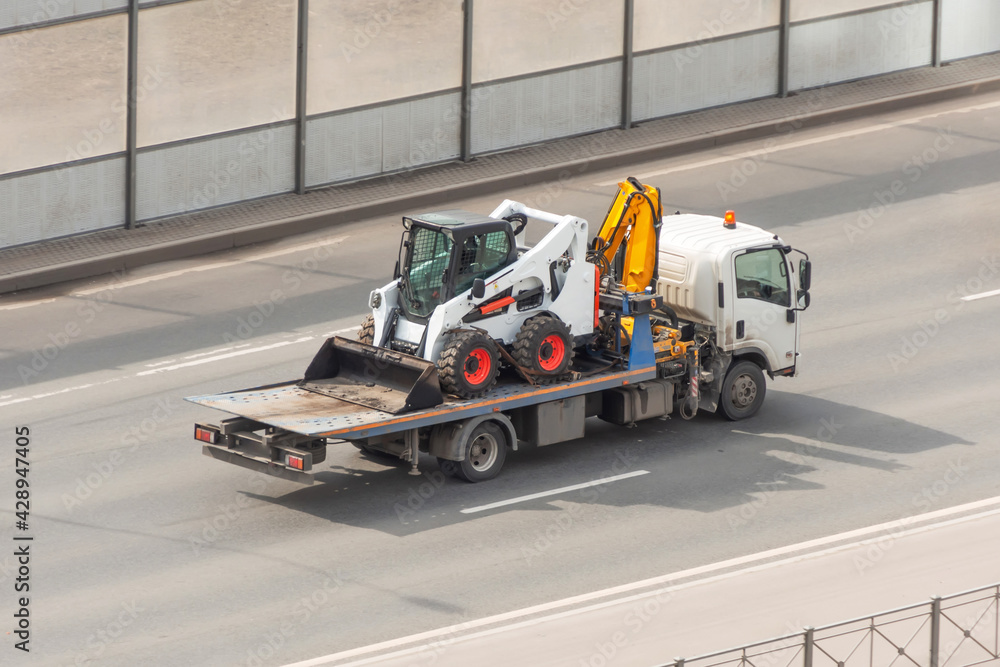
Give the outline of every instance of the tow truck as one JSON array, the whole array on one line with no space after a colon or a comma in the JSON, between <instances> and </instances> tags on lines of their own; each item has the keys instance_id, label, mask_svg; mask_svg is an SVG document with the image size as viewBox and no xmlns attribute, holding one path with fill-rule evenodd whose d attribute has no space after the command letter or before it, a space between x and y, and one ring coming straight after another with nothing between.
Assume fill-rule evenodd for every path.
<instances>
[{"instance_id":1,"label":"tow truck","mask_svg":"<svg viewBox=\"0 0 1000 667\"><path fill-rule=\"evenodd\" d=\"M310 485L331 447L344 444L405 460L416 475L421 452L435 457L442 472L471 483L497 476L509 452L583 438L590 417L630 428L643 420L674 415L691 420L699 410L719 413L731 420L750 418L762 407L767 377L794 377L799 369L800 313L810 306L811 265L808 256L762 228L736 221L732 210L721 217L692 214L662 215L659 190L630 178L623 181L598 233L590 241L586 219L540 211L507 199L488 216L454 209L404 218L404 232L393 281L370 294L371 314L362 325L357 342L336 336L327 340L299 379L226 393L188 397L188 401L234 415L215 423L195 423L194 436L210 458ZM536 245L527 246L525 230L529 220L552 226Z\"/></svg>"}]
</instances>

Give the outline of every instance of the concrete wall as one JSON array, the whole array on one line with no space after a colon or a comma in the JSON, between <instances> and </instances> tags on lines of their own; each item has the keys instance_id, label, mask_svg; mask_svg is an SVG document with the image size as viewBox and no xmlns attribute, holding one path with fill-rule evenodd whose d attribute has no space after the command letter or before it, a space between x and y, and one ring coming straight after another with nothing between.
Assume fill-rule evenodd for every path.
<instances>
[{"instance_id":1,"label":"concrete wall","mask_svg":"<svg viewBox=\"0 0 1000 667\"><path fill-rule=\"evenodd\" d=\"M306 56L303 168L299 174L297 154L297 75L298 3L294 0L185 0L164 4L139 2L135 153L126 147L127 0L6 0L0 4L0 190L0 247L124 225L128 159L135 157L135 222L294 191L300 178L303 187L317 187L459 159L466 139L470 156L775 94L779 87L781 0L633 0L631 117L622 118L626 0L351 0L310 0ZM935 0L789 0L788 88L794 91L930 64ZM950 60L1000 50L1000 3L996 0L941 0L941 57ZM463 114L463 41L468 4L473 5L469 111Z\"/></svg>"}]
</instances>

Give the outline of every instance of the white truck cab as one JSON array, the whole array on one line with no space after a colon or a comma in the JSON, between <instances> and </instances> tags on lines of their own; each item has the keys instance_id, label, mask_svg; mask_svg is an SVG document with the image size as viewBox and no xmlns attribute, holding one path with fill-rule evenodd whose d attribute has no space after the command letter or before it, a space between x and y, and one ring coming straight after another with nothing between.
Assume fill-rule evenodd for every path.
<instances>
[{"instance_id":1,"label":"white truck cab","mask_svg":"<svg viewBox=\"0 0 1000 667\"><path fill-rule=\"evenodd\" d=\"M705 359L707 370L701 402L702 409L715 409L726 372L740 361L751 361L770 377L796 375L799 352L800 327L798 313L808 307L811 266L806 255L788 246L776 235L755 226L735 221L731 211L724 218L693 214L664 215L659 235L657 292L681 320L692 323L715 343L716 359ZM790 255L803 255L797 266Z\"/></svg>"}]
</instances>

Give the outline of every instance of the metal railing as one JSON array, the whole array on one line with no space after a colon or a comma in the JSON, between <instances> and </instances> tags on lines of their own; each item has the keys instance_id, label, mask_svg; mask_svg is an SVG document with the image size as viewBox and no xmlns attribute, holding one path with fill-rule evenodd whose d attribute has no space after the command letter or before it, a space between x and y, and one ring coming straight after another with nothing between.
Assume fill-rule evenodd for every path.
<instances>
[{"instance_id":1,"label":"metal railing","mask_svg":"<svg viewBox=\"0 0 1000 667\"><path fill-rule=\"evenodd\" d=\"M677 658L663 667L933 667L967 667L1000 662L1000 582L944 597L933 597L928 601L820 627L806 627L801 632L691 658Z\"/></svg>"}]
</instances>

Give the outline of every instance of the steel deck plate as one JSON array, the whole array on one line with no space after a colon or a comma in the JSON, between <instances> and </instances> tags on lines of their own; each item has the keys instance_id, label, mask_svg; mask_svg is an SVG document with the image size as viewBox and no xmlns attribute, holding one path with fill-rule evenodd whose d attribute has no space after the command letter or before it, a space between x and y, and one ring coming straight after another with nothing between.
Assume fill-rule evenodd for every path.
<instances>
[{"instance_id":1,"label":"steel deck plate","mask_svg":"<svg viewBox=\"0 0 1000 667\"><path fill-rule=\"evenodd\" d=\"M517 382L502 384L480 399L464 400L448 397L442 405L399 415L361 407L351 403L300 388L293 382L221 394L187 397L187 401L258 421L291 432L318 437L361 438L402 431L492 412L497 412L656 378L656 367L652 366L633 370L603 373L575 381L537 387Z\"/></svg>"}]
</instances>

